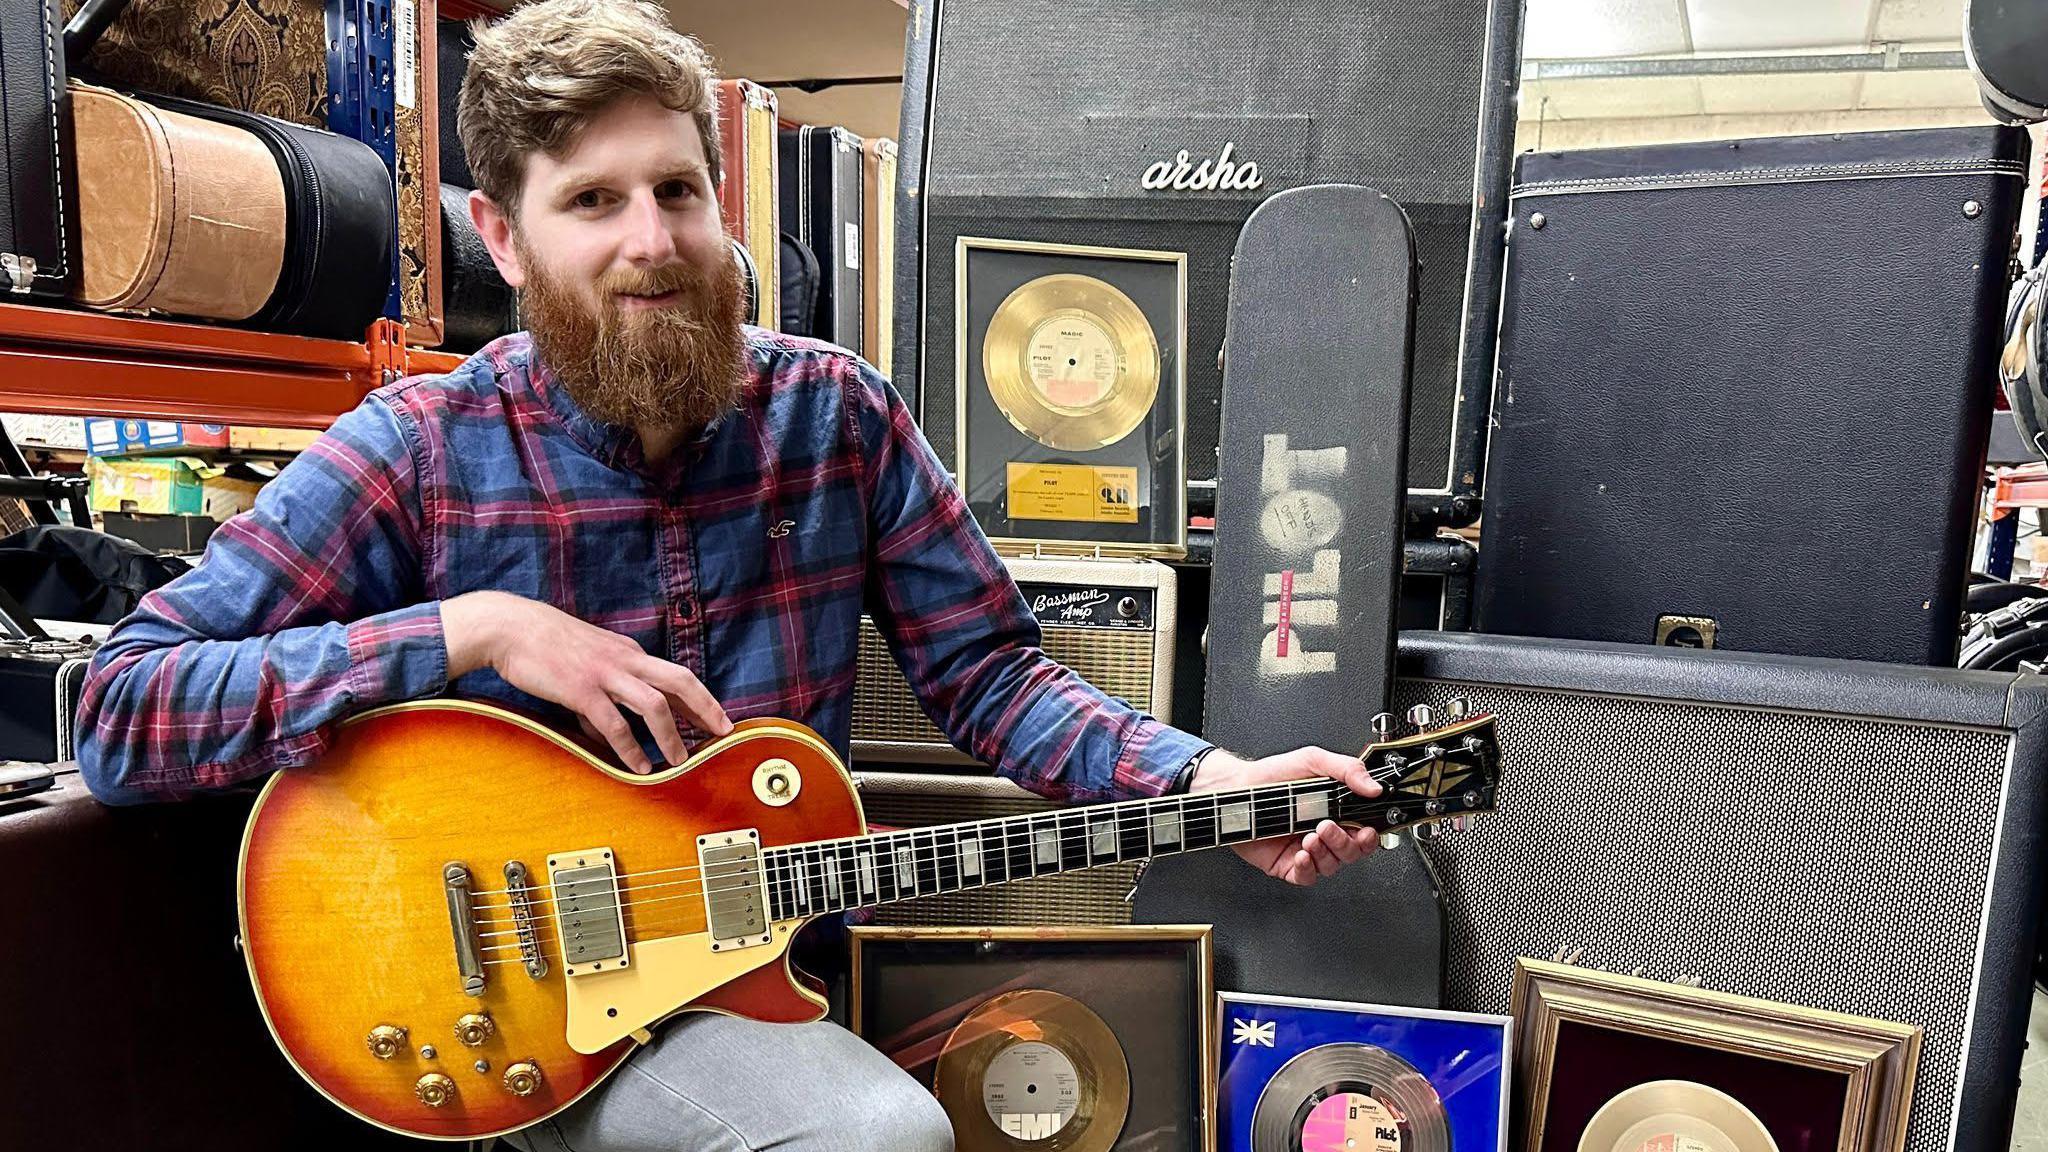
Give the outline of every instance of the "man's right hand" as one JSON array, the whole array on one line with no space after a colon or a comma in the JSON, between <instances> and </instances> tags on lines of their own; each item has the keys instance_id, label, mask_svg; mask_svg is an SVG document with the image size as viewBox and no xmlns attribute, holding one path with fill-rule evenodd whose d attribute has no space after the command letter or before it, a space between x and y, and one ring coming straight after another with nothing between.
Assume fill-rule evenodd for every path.
<instances>
[{"instance_id":1,"label":"man's right hand","mask_svg":"<svg viewBox=\"0 0 2048 1152\"><path fill-rule=\"evenodd\" d=\"M450 598L440 605L449 664L448 680L488 666L515 688L575 711L586 734L610 745L625 768L643 774L654 771L620 709L627 708L641 716L670 764L680 764L690 752L679 731L678 714L715 736L725 735L733 727L722 708L691 670L648 654L634 640L589 624L547 604L503 592L481 591Z\"/></svg>"}]
</instances>

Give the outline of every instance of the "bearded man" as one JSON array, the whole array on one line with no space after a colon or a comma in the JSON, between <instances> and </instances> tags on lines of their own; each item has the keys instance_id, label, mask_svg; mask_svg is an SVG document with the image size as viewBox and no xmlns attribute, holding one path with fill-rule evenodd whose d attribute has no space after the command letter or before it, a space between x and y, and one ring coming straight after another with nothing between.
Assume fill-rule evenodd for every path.
<instances>
[{"instance_id":1,"label":"bearded man","mask_svg":"<svg viewBox=\"0 0 2048 1152\"><path fill-rule=\"evenodd\" d=\"M507 282L522 291L530 332L497 340L447 375L410 378L373 392L263 490L253 510L219 528L200 567L145 599L97 655L82 696L81 774L100 799L121 804L228 787L315 761L345 718L371 707L444 693L499 704L582 732L633 772L684 763L693 745L729 732L733 718L772 716L804 722L847 756L861 614L871 613L926 710L955 744L1037 793L1067 801L1099 801L1328 775L1367 795L1378 792L1357 758L1312 748L1247 762L1107 696L1043 654L1034 619L899 397L871 366L844 349L742 325L738 268L719 220L715 79L703 50L639 0L539 0L480 33L460 96L459 130L478 184L471 215ZM908 1152L952 1146L945 1114L912 1078L840 1027L683 1013L596 1090L511 1140L534 1149L885 1149ZM1372 851L1374 836L1325 821L1314 833L1237 847L1269 875L1304 884Z\"/></svg>"}]
</instances>

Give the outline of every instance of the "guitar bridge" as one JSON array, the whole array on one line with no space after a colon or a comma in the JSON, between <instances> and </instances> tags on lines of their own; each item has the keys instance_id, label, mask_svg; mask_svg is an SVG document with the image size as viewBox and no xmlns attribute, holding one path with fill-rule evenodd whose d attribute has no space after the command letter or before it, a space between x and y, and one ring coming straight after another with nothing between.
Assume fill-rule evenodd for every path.
<instances>
[{"instance_id":1,"label":"guitar bridge","mask_svg":"<svg viewBox=\"0 0 2048 1152\"><path fill-rule=\"evenodd\" d=\"M533 917L533 903L528 871L524 863L516 860L505 863L503 871L518 944L523 962L530 977L538 981L547 975L547 963L539 945Z\"/></svg>"}]
</instances>

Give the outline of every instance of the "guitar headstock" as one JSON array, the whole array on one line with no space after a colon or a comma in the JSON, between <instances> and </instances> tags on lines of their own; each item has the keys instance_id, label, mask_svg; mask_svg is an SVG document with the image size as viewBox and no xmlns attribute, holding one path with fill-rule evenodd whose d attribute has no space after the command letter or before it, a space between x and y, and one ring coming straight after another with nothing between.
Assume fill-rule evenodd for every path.
<instances>
[{"instance_id":1,"label":"guitar headstock","mask_svg":"<svg viewBox=\"0 0 2048 1152\"><path fill-rule=\"evenodd\" d=\"M1500 757L1493 714L1472 714L1463 698L1453 698L1440 716L1427 705L1417 705L1406 714L1408 735L1396 734L1401 725L1392 714L1382 713L1372 719L1375 741L1360 757L1385 790L1367 808L1359 822L1379 829L1384 845L1398 846L1400 833L1412 828L1417 836L1430 840L1449 830L1461 830L1473 814L1495 810Z\"/></svg>"}]
</instances>

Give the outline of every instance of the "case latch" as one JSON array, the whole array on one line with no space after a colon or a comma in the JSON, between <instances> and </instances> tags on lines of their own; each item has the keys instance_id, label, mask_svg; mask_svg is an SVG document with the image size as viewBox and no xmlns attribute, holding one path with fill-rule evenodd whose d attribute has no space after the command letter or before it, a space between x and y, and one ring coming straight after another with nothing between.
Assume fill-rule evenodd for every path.
<instances>
[{"instance_id":1,"label":"case latch","mask_svg":"<svg viewBox=\"0 0 2048 1152\"><path fill-rule=\"evenodd\" d=\"M0 252L0 273L4 273L10 291L19 294L26 294L31 290L37 269L35 258L11 253Z\"/></svg>"}]
</instances>

